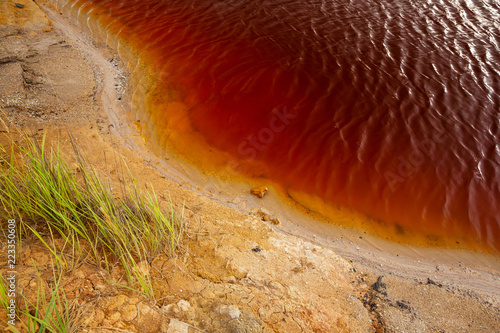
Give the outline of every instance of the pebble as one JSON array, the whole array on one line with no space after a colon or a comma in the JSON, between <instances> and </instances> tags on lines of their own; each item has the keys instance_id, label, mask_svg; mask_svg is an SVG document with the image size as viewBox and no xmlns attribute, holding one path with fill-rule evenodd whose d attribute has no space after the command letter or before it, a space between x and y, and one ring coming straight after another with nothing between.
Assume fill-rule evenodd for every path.
<instances>
[{"instance_id":1,"label":"pebble","mask_svg":"<svg viewBox=\"0 0 500 333\"><path fill-rule=\"evenodd\" d=\"M230 305L228 306L224 305L220 307L219 312L223 315L227 315L232 319L236 319L240 317L241 313L241 311L234 305Z\"/></svg>"},{"instance_id":2,"label":"pebble","mask_svg":"<svg viewBox=\"0 0 500 333\"><path fill-rule=\"evenodd\" d=\"M261 187L252 188L251 190L251 194L256 196L260 198L263 198L266 193L268 192L268 188L265 186L259 186Z\"/></svg>"},{"instance_id":3,"label":"pebble","mask_svg":"<svg viewBox=\"0 0 500 333\"><path fill-rule=\"evenodd\" d=\"M180 300L177 304L180 310L185 312L189 310L191 308L191 304L187 301L183 300Z\"/></svg>"},{"instance_id":4,"label":"pebble","mask_svg":"<svg viewBox=\"0 0 500 333\"><path fill-rule=\"evenodd\" d=\"M170 319L169 327L168 328L167 333L188 333L189 331L189 326L185 323L175 319Z\"/></svg>"},{"instance_id":5,"label":"pebble","mask_svg":"<svg viewBox=\"0 0 500 333\"><path fill-rule=\"evenodd\" d=\"M241 313L239 309L234 305L230 305L228 308L227 312L232 319L236 319L240 317Z\"/></svg>"}]
</instances>

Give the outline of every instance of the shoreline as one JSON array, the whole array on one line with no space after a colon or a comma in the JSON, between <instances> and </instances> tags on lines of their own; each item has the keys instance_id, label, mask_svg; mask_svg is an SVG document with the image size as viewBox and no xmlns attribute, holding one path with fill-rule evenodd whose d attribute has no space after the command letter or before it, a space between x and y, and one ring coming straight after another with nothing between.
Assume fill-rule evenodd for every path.
<instances>
[{"instance_id":1,"label":"shoreline","mask_svg":"<svg viewBox=\"0 0 500 333\"><path fill-rule=\"evenodd\" d=\"M152 75L138 75L132 85L139 88L134 93L135 106L145 118L138 118L152 131L146 135L160 149L169 147L205 171L232 177L225 170L236 166L245 177L266 177L284 185L283 192L297 190L321 197L336 209L338 204L364 213L377 222L365 224L365 229L377 234L401 235L402 243L420 244L414 239L422 231L421 243L431 245L440 243L448 247L466 247L477 250L476 239L495 250L498 231L494 204L487 210L480 209L495 201L477 202L482 195L470 197L471 206L465 202L466 193L453 185L459 178L466 183L468 178L474 183L472 155L455 149L461 136L455 137L426 117L441 119L433 107L427 108L404 97L400 102L382 91L408 88L391 79L391 75L399 77L398 68L390 65L381 72L379 66L357 67L366 61L372 62L371 56L356 55L352 62L340 52L324 58L327 71L322 70L321 50L313 47L310 51L312 63L307 65L293 61L300 58L300 46L295 44L291 53L279 51L286 43L260 43L277 32L266 28L264 12L254 18L263 22L255 31L260 37L255 39L245 33L246 13L238 20L218 20L211 11L198 15L195 7L180 2L169 5L155 2L121 4L113 1L102 3L59 0L59 6L71 21L78 22L88 34L119 51L131 71L135 71L136 62L135 51L143 68ZM280 125L269 144L250 144L251 139L269 131L273 118L279 115L289 124L282 132ZM327 216L317 198L307 199L292 192L292 197L306 206ZM365 88L380 92L363 101L354 96ZM381 90L377 87L378 78L367 85L355 78L359 75L378 76ZM302 40L300 34L284 25L279 28L289 32L290 40ZM463 158L463 163L452 163L446 146ZM346 39L331 27L323 33L336 37L342 45ZM320 46L323 37L308 34L304 29L304 41L316 41ZM345 83L327 75L344 71L349 79ZM452 79L449 87L455 87L451 96L462 96L462 91ZM406 120L416 106L423 117L412 117L416 122ZM423 132L412 128L421 121L431 126ZM458 172L451 176L438 176L437 169ZM481 114L479 102L469 105L476 115ZM391 119L383 132L377 119ZM305 11L297 21L316 19ZM358 220L343 219L346 226L359 225ZM440 81L431 68L422 64L435 81ZM386 59L384 48L375 47L373 51ZM467 123L457 121L457 125L470 134ZM486 197L491 197L488 182L483 182ZM307 75L307 68L317 70L318 76ZM359 100L359 108L351 109L348 104ZM419 98L427 99L424 90L417 89ZM401 117L389 117L401 107ZM429 51L435 45L438 52L440 43L429 43ZM263 62L258 61L258 50L262 49ZM347 99L334 97L341 90ZM491 140L477 133L485 144ZM424 33L422 42L434 36ZM440 241L447 236L454 237L448 242ZM425 58L417 57L411 61L419 62ZM282 68L281 63L287 58L288 64ZM259 74L261 70L270 71L264 75ZM308 127L320 119L322 123ZM458 171L467 164L471 168ZM294 140L304 136L309 140ZM340 90L330 88L338 84ZM270 111L273 106L280 112ZM414 162L408 164L409 155ZM418 84L428 87L425 81ZM309 110L315 110L309 118Z\"/></svg>"},{"instance_id":2,"label":"shoreline","mask_svg":"<svg viewBox=\"0 0 500 333\"><path fill-rule=\"evenodd\" d=\"M255 214L258 210L263 209L280 218L282 226L271 226L277 231L332 250L358 265L382 275L389 275L415 281L424 280L432 274L433 279L453 289L466 289L487 295L495 294L500 304L500 286L497 281L500 274L500 256L467 249L454 249L403 244L371 235L365 231L323 222L286 204L282 198L266 196L264 200L255 198L249 194L249 190L254 184L251 180L228 183L199 169L185 160L167 152L161 152L168 160L164 160L149 149L147 144L127 118L132 119L123 104L117 103L118 95L114 86L114 76L123 75L124 70L114 66L103 58L101 52L108 49L101 47L101 51L94 46L91 38L82 35L72 23L65 20L45 6L45 11L56 28L62 33L96 66L95 70L104 78L101 92L106 113L109 118L116 136L121 139L123 145L135 151L165 176L190 190L207 197L229 208L235 209L244 214ZM486 279L483 284L465 276L472 271Z\"/></svg>"},{"instance_id":3,"label":"shoreline","mask_svg":"<svg viewBox=\"0 0 500 333\"><path fill-rule=\"evenodd\" d=\"M64 126L75 130L76 136L101 170L105 168L100 158L101 151L118 151L138 174L138 178L145 183L155 181L155 186L172 197L177 207L185 209L187 222L192 230L203 229L204 235L189 242L192 253L179 260L179 266L189 273L176 272L193 283L178 278L167 294L172 296L171 304L177 305L180 298L189 301L193 310L176 312L170 306L169 315L194 324L203 322L197 317L210 316L217 312L222 315L220 304L212 313L200 304L202 298L216 304L219 292L240 309L247 328L251 318L258 318L275 332L293 332L301 330L328 332L332 327L319 325L324 322L339 331L379 331L377 324L392 332L397 327L409 332L412 327L432 327L432 313L436 311L442 316L463 304L462 311L490 306L492 315L500 313L500 257L470 251L423 248L391 243L358 231L317 223L279 203L279 198L268 196L263 200L251 197L247 182L228 187L210 176L195 172L195 166L179 164L181 171L171 167L177 160L163 161L150 151L133 123L127 121L116 84L124 84L125 73L103 56L90 39L83 35L68 22L46 9L45 13L66 42L81 55L93 70L94 97L106 121L98 131L89 120L80 129L77 123L78 113L71 115L75 123ZM263 207L281 218L282 225L272 227L251 213ZM302 314L298 327L288 320L275 319L273 313L287 313L287 306L292 309L292 315ZM437 309L425 300L432 294L440 301L454 304L451 309ZM55 132L65 125L62 120L36 120ZM243 302L245 288L249 288L257 304ZM279 305L274 309L266 307L266 296ZM384 281L386 297L378 291L379 281ZM230 320L212 330L226 331ZM95 120L95 111L89 107L89 119ZM488 321L491 327L500 327L498 322ZM298 310L309 306L312 313ZM373 303L385 311L372 308ZM397 301L407 306L396 307ZM195 174L194 181L186 176ZM324 294L325 300L317 300Z\"/></svg>"},{"instance_id":4,"label":"shoreline","mask_svg":"<svg viewBox=\"0 0 500 333\"><path fill-rule=\"evenodd\" d=\"M281 186L271 180L252 176L253 171L258 172L267 169L256 160L254 167L247 166L239 175L230 167L241 163L241 159L232 160L229 154L208 144L199 132L194 128L186 106L177 95L176 84L165 79L166 75L154 76L162 69L152 56L154 52L145 45L145 50L136 55L132 52L140 43L137 38L119 37L126 35L127 27L122 26L119 19L99 14L99 6L92 5L80 7L66 1L58 1L62 13L68 20L73 21L102 45L108 46L122 56L125 67L131 71L132 91L129 98L135 119L130 119L140 124L142 133L151 141L147 148L157 156L169 158L172 165L174 153L177 161L176 169L181 170L187 164L195 165L202 174L216 174L223 180L248 184L252 187L263 185L274 186L285 204L301 210L307 215L315 214L317 218L347 228L359 229L398 243L429 247L467 249L480 252L495 253L493 242L477 242L472 232L466 232L471 224L459 226L450 220L435 220L417 217L411 221L409 209L404 219L391 219L392 213L405 214L402 208L412 204L402 203L391 209L385 208L387 219L380 218L380 214L368 215L334 204L342 201L327 202L312 192L297 191ZM212 176L211 181L219 184L223 191L230 186L225 186ZM404 202L413 202L416 198L407 194L408 199ZM422 226L429 223L429 229ZM189 93L180 91L181 95ZM372 198L374 203L380 201ZM207 178L202 175L198 179ZM452 225L445 229L446 224ZM132 30L130 36L135 36ZM359 193L360 199L364 193ZM411 230L421 230L416 233ZM357 200L355 195L352 200Z\"/></svg>"}]
</instances>

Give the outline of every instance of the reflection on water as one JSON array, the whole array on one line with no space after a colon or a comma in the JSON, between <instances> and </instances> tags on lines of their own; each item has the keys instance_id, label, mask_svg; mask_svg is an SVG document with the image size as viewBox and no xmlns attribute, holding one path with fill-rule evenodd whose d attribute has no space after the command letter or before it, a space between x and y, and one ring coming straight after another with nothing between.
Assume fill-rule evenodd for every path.
<instances>
[{"instance_id":1,"label":"reflection on water","mask_svg":"<svg viewBox=\"0 0 500 333\"><path fill-rule=\"evenodd\" d=\"M402 235L422 234L431 240L447 235L450 239L500 250L500 147L499 143L500 39L500 5L494 0L475 1L453 0L362 0L236 0L232 1L100 0L60 1L60 5L76 15L88 15L106 30L127 41L147 62L155 77L155 89L148 92L147 104L159 140L178 147L185 155L202 156L189 149L201 141L214 149L212 159L221 161L248 176L272 179L290 193L298 193L357 211L379 221L386 232Z\"/></svg>"}]
</instances>

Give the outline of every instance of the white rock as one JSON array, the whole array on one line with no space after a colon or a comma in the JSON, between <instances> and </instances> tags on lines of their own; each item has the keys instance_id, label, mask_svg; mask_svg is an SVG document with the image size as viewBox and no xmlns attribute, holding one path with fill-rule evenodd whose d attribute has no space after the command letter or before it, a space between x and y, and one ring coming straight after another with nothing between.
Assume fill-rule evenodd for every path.
<instances>
[{"instance_id":1,"label":"white rock","mask_svg":"<svg viewBox=\"0 0 500 333\"><path fill-rule=\"evenodd\" d=\"M241 313L239 309L234 305L230 305L227 309L227 313L232 319L236 319L240 317Z\"/></svg>"},{"instance_id":2,"label":"white rock","mask_svg":"<svg viewBox=\"0 0 500 333\"><path fill-rule=\"evenodd\" d=\"M190 303L184 300L180 300L177 304L177 306L178 306L180 310L185 312L189 310L191 306Z\"/></svg>"},{"instance_id":3,"label":"white rock","mask_svg":"<svg viewBox=\"0 0 500 333\"><path fill-rule=\"evenodd\" d=\"M186 323L179 321L175 319L170 319L169 327L168 328L167 333L188 333L189 331L189 327Z\"/></svg>"}]
</instances>

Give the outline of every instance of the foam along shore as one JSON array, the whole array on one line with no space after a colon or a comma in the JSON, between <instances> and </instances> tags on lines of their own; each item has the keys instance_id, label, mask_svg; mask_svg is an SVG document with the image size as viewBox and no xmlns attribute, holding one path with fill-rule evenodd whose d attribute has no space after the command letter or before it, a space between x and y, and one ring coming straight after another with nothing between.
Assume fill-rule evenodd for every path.
<instances>
[{"instance_id":1,"label":"foam along shore","mask_svg":"<svg viewBox=\"0 0 500 333\"><path fill-rule=\"evenodd\" d=\"M86 262L59 273L65 290L86 314L77 323L88 331L102 332L104 327L136 332L152 332L165 331L178 320L204 331L321 332L347 331L360 332L380 331L409 332L455 331L494 332L500 328L500 305L499 262L497 257L465 251L409 247L379 240L367 234L319 223L283 206L270 189L264 199L253 197L246 183L227 185L211 176L197 173L193 167L167 155L168 160L159 158L151 152L134 124L127 115L131 112L126 95L132 90L125 82L127 76L114 52L98 46L76 26L51 9L26 0L1 2L0 93L3 125L1 143L7 145L6 134L15 136L18 129L31 132L38 138L46 132L48 142L58 143L71 162L71 145L66 131L71 133L82 151L96 168L114 178L120 171L111 159L123 159L140 183L153 184L165 210L170 199L175 210L184 213L186 231L183 251L174 259L158 256L143 265L155 279L153 299L119 286L120 270L109 273L94 264ZM38 244L25 242L18 253L18 290L36 293L37 272L52 272L51 253ZM255 208L280 218L281 224L277 226L263 220ZM1 273L6 276L6 242L2 237ZM41 281L51 281L50 273L41 277ZM4 312L0 312L1 321L6 318Z\"/></svg>"}]
</instances>

